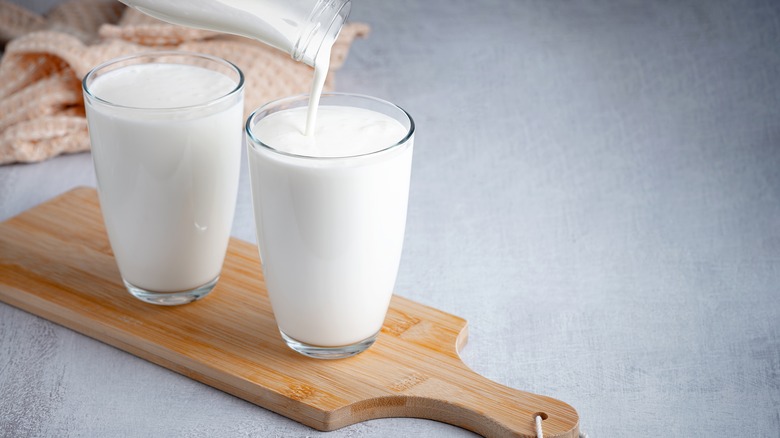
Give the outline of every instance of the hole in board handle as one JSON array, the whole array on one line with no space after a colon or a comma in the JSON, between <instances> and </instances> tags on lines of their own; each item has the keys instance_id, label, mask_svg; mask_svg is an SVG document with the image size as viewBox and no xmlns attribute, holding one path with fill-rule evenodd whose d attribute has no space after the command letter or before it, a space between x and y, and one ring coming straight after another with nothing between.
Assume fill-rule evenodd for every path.
<instances>
[{"instance_id":1,"label":"hole in board handle","mask_svg":"<svg viewBox=\"0 0 780 438\"><path fill-rule=\"evenodd\" d=\"M534 414L532 416L534 419L535 420L537 416L541 417L542 420L544 420L548 419L548 415L546 413L542 412L538 412Z\"/></svg>"}]
</instances>

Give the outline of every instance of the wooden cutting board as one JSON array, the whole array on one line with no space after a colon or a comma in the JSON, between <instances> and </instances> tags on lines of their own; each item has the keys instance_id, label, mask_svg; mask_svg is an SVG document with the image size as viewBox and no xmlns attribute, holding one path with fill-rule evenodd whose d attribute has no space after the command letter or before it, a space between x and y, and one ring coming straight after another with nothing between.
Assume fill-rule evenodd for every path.
<instances>
[{"instance_id":1,"label":"wooden cutting board","mask_svg":"<svg viewBox=\"0 0 780 438\"><path fill-rule=\"evenodd\" d=\"M268 298L255 245L232 238L220 281L210 295L201 301L179 307L158 307L136 300L124 289L106 235L95 189L77 188L0 224L0 300L319 430L328 431L370 419L393 417L425 418L456 425L486 436L536 437L533 417L542 412L545 437L578 437L578 415L571 406L555 399L508 388L481 377L464 365L457 354L468 338L465 320L395 295L378 341L368 351L346 360L326 361L307 358L287 348L279 336Z\"/></svg>"}]
</instances>

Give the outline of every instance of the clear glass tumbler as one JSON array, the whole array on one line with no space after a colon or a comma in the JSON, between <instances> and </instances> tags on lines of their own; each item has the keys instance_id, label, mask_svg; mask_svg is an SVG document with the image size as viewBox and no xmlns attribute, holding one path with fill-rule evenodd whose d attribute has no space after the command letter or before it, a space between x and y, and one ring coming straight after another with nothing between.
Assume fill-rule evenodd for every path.
<instances>
[{"instance_id":1,"label":"clear glass tumbler","mask_svg":"<svg viewBox=\"0 0 780 438\"><path fill-rule=\"evenodd\" d=\"M216 57L188 52L151 52L114 59L98 66L83 78L83 90L101 207L110 242L125 286L132 295L145 302L162 305L177 305L191 302L207 295L217 283L225 256L235 209L242 148L244 76L235 65Z\"/></svg>"},{"instance_id":2,"label":"clear glass tumbler","mask_svg":"<svg viewBox=\"0 0 780 438\"><path fill-rule=\"evenodd\" d=\"M400 260L405 228L413 148L414 122L407 112L392 103L366 96L333 93L321 95L320 109L330 106L366 109L381 113L399 122L404 133L386 144L369 145L372 152L349 156L297 155L280 151L282 144L264 144L257 124L276 112L308 106L308 96L291 97L272 102L256 110L247 120L248 154L258 243L265 280L273 310L282 337L290 348L309 357L335 359L355 355L369 348L375 341L384 321L392 295Z\"/></svg>"}]
</instances>

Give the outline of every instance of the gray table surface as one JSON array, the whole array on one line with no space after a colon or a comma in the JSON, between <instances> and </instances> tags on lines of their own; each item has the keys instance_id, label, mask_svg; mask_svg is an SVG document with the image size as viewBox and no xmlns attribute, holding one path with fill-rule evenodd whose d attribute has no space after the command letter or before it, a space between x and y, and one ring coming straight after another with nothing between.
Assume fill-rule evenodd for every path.
<instances>
[{"instance_id":1,"label":"gray table surface","mask_svg":"<svg viewBox=\"0 0 780 438\"><path fill-rule=\"evenodd\" d=\"M372 25L370 38L356 42L344 67L337 75L337 90L377 95L400 104L415 117L418 129L405 245L396 293L468 319L471 337L462 359L478 372L500 383L565 400L576 408L590 437L667 436L780 437L780 3L768 0L720 1L577 1L355 0L352 19ZM427 420L391 419L371 421L324 434L12 307L0 304L0 436L329 436L470 436L469 432ZM90 154L82 153L35 164L0 166L0 221L78 185L95 186ZM233 236L255 242L248 181L244 162ZM38 1L33 6L43 11L52 1Z\"/></svg>"}]
</instances>

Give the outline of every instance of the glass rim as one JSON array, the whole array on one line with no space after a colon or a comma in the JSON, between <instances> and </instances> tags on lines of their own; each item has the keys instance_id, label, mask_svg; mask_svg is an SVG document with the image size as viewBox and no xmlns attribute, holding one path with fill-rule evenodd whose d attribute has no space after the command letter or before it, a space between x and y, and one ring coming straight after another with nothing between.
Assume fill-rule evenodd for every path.
<instances>
[{"instance_id":1,"label":"glass rim","mask_svg":"<svg viewBox=\"0 0 780 438\"><path fill-rule=\"evenodd\" d=\"M140 110L154 112L174 112L191 109L208 107L214 105L239 93L243 90L245 82L245 77L243 72L238 66L231 62L220 57L202 53L189 51L169 50L162 50L160 51L145 51L113 58L99 64L91 69L82 79L82 89L85 94L96 101L104 105L116 108L128 110ZM104 99L94 94L92 89L88 86L88 80L94 77L98 71L102 70L112 65L118 64L135 58L149 57L174 56L205 59L216 62L233 70L238 74L238 80L235 86L225 93L219 96L197 104L173 107L153 108L125 105L121 105ZM147 62L139 64L149 64L154 62Z\"/></svg>"},{"instance_id":2,"label":"glass rim","mask_svg":"<svg viewBox=\"0 0 780 438\"><path fill-rule=\"evenodd\" d=\"M409 126L405 135L398 141L375 151L352 155L332 156L318 156L298 154L279 150L263 142L253 134L253 127L258 123L252 123L257 119L259 114L284 104L303 100L308 101L310 94L301 94L285 97L271 101L255 109L249 116L245 124L245 131L250 141L248 143L254 148L260 146L273 153L293 158L313 160L335 160L364 157L380 154L397 148L408 143L415 132L415 122L409 113L398 105L383 99L367 95L353 93L335 92L322 93L321 98L330 97L350 97L368 100L400 111L409 120ZM263 118L271 114L266 114ZM319 105L322 106L322 100Z\"/></svg>"}]
</instances>

